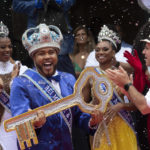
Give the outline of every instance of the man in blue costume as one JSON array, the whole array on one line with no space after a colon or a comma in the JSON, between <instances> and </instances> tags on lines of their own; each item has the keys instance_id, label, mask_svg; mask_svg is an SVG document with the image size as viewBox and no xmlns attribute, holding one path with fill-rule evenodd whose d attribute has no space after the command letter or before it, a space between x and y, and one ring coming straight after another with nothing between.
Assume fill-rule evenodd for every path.
<instances>
[{"instance_id":1,"label":"man in blue costume","mask_svg":"<svg viewBox=\"0 0 150 150\"><path fill-rule=\"evenodd\" d=\"M22 13L26 15L27 15L28 19L27 27L29 28L37 26L40 23L44 23L58 26L63 34L63 41L61 45L61 50L59 54L59 60L57 66L58 70L68 72L73 74L74 76L75 74L73 66L73 65L68 54L72 52L73 50L73 41L72 28L69 22L68 12L72 5L73 6L75 2L75 0L13 0L12 6L13 4L13 10L18 13Z\"/></svg>"},{"instance_id":2,"label":"man in blue costume","mask_svg":"<svg viewBox=\"0 0 150 150\"><path fill-rule=\"evenodd\" d=\"M58 27L52 25L48 26L45 24L41 24L35 28L29 29L23 34L22 40L23 44L28 51L33 60L35 67L33 70L29 69L22 75L15 78L12 84L10 97L11 109L13 116L16 116L23 113L36 108L42 106L51 102L67 96L73 93L73 88L76 81L73 75L67 73L61 72L56 70L56 67L58 59L58 54L60 50L60 44L63 37ZM38 111L36 119L34 121L34 126L35 126L39 144L32 146L29 150L73 150L71 136L72 124L75 124L85 130L90 134L94 134L94 127L101 121L102 117L100 112L95 110L92 115L85 113L81 112L78 107L74 107L70 109L67 109L59 113L52 116L46 118L43 111Z\"/></svg>"}]
</instances>

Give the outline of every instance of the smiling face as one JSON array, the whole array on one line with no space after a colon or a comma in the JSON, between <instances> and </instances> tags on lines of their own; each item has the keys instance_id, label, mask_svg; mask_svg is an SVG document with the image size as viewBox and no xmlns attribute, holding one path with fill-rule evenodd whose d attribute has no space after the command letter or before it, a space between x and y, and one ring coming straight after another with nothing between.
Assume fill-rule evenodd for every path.
<instances>
[{"instance_id":1,"label":"smiling face","mask_svg":"<svg viewBox=\"0 0 150 150\"><path fill-rule=\"evenodd\" d=\"M143 51L143 53L145 56L145 58L146 66L150 66L150 43L146 43L145 47Z\"/></svg>"},{"instance_id":2,"label":"smiling face","mask_svg":"<svg viewBox=\"0 0 150 150\"><path fill-rule=\"evenodd\" d=\"M100 41L96 46L95 51L95 53L96 51L95 56L97 60L100 64L100 65L104 65L109 64L112 62L112 58L114 58L115 52L112 48L112 44L108 41Z\"/></svg>"},{"instance_id":3,"label":"smiling face","mask_svg":"<svg viewBox=\"0 0 150 150\"><path fill-rule=\"evenodd\" d=\"M33 56L34 63L39 73L45 77L49 77L53 75L54 74L56 70L56 66L58 61L58 56L57 52L58 53L56 48L48 47L46 48L42 48L37 51Z\"/></svg>"},{"instance_id":4,"label":"smiling face","mask_svg":"<svg viewBox=\"0 0 150 150\"><path fill-rule=\"evenodd\" d=\"M7 37L3 37L5 38L0 38L0 61L5 62L6 62L10 59L12 51L12 45L10 39Z\"/></svg>"}]
</instances>

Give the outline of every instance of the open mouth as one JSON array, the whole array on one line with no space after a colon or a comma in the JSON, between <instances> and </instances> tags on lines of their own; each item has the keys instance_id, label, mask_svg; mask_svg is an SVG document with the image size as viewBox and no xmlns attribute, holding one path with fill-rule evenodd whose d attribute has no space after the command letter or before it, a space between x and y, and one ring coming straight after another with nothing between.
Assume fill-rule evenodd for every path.
<instances>
[{"instance_id":1,"label":"open mouth","mask_svg":"<svg viewBox=\"0 0 150 150\"><path fill-rule=\"evenodd\" d=\"M102 56L99 56L99 59L104 59L106 57Z\"/></svg>"},{"instance_id":2,"label":"open mouth","mask_svg":"<svg viewBox=\"0 0 150 150\"><path fill-rule=\"evenodd\" d=\"M98 58L97 56L98 60L104 60L106 58L103 56L98 56Z\"/></svg>"},{"instance_id":3,"label":"open mouth","mask_svg":"<svg viewBox=\"0 0 150 150\"><path fill-rule=\"evenodd\" d=\"M51 69L53 65L51 64L53 63L44 63L44 65L43 65L46 70L47 70Z\"/></svg>"}]
</instances>

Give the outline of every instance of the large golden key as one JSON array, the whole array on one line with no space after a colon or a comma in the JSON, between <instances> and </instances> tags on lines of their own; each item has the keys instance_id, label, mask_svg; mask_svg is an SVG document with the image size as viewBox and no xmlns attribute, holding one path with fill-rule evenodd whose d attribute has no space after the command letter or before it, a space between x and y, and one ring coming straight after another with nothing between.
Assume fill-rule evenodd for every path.
<instances>
[{"instance_id":1,"label":"large golden key","mask_svg":"<svg viewBox=\"0 0 150 150\"><path fill-rule=\"evenodd\" d=\"M33 121L37 114L38 109L39 110L44 110L46 117L57 113L65 109L67 109L76 105L80 108L83 112L90 113L95 109L99 109L102 112L104 112L108 103L111 98L113 94L113 88L111 82L106 76L98 73L97 72L94 68L90 67L83 70L76 83L74 89L74 93L71 95L61 99L48 104L35 109L17 116L5 121L4 124L5 130L8 132L14 130L16 130L21 150L22 149L26 149L24 144L25 142L27 147L31 147L32 146L31 141L32 138L33 143L36 144L38 143L37 137L33 126ZM88 103L84 102L86 101L85 97L84 90L88 84L87 83L91 82L92 79L92 93L96 98L100 102L96 105L92 105L92 103Z\"/></svg>"}]
</instances>

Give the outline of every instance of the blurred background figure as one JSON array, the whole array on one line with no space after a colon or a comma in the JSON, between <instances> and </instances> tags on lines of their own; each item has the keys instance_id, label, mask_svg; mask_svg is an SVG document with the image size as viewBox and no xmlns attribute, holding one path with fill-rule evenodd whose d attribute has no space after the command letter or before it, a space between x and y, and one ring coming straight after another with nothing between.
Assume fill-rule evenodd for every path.
<instances>
[{"instance_id":1,"label":"blurred background figure","mask_svg":"<svg viewBox=\"0 0 150 150\"><path fill-rule=\"evenodd\" d=\"M118 33L119 33L120 36L122 41L120 50L116 53L115 58L116 56L117 61L127 63L126 59L127 61L127 59L128 58L124 57L124 52L126 51L131 52L132 50L132 48L133 46L125 42L124 39L126 39L126 35L127 36L123 29L123 27L119 24L115 25L116 28Z\"/></svg>"},{"instance_id":2,"label":"blurred background figure","mask_svg":"<svg viewBox=\"0 0 150 150\"><path fill-rule=\"evenodd\" d=\"M17 150L17 141L15 132L8 133L4 130L3 121L10 118L11 117L9 101L10 87L10 83L13 79L13 78L21 73L23 73L27 68L26 66L22 66L20 62L12 60L11 56L12 52L12 46L10 38L8 37L9 31L7 27L2 23L4 22L0 22L0 90L1 88L0 93L0 143L2 147L3 150L7 150L9 149L13 150ZM4 103L3 99L4 95L6 95L8 99L7 98L7 103ZM6 94L3 94L4 93ZM6 99L5 100L6 102Z\"/></svg>"},{"instance_id":3,"label":"blurred background figure","mask_svg":"<svg viewBox=\"0 0 150 150\"><path fill-rule=\"evenodd\" d=\"M80 25L74 29L74 48L73 53L70 54L70 57L73 63L76 76L76 78L78 78L81 72L84 68L84 67L86 60L86 59L90 52L94 49L95 45L95 42L92 34L90 30L84 25ZM77 150L84 150L82 149L90 150L89 134L88 134L83 130L75 126L73 126L73 141L74 149Z\"/></svg>"},{"instance_id":4,"label":"blurred background figure","mask_svg":"<svg viewBox=\"0 0 150 150\"><path fill-rule=\"evenodd\" d=\"M95 47L95 42L92 34L90 30L86 27L84 26L86 25L81 25L76 28L75 27L74 34L74 39L75 37L74 44L74 48L73 52L70 56L73 63L76 75L76 77L78 77L83 69L84 69L85 63L87 58L89 54Z\"/></svg>"}]
</instances>

